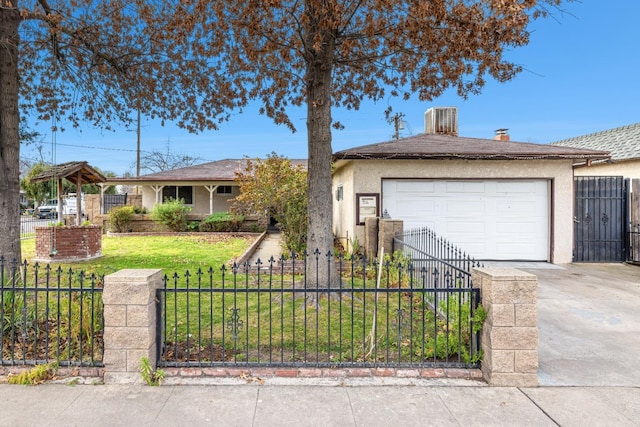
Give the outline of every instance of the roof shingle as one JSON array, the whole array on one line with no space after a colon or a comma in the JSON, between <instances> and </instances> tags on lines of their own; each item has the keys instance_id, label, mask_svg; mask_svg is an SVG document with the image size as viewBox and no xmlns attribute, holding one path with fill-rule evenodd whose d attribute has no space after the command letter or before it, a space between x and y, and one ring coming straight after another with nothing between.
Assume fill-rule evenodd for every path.
<instances>
[{"instance_id":1,"label":"roof shingle","mask_svg":"<svg viewBox=\"0 0 640 427\"><path fill-rule=\"evenodd\" d=\"M109 183L117 184L124 183L155 182L196 182L200 181L204 182L215 181L235 181L236 177L236 172L242 171L246 166L248 160L254 159L226 159L165 171L144 175L139 177L119 178L109 178ZM306 168L307 161L303 159L289 159L293 166L302 165Z\"/></svg>"},{"instance_id":2,"label":"roof shingle","mask_svg":"<svg viewBox=\"0 0 640 427\"><path fill-rule=\"evenodd\" d=\"M609 151L611 155L611 160L625 160L640 159L640 123L637 123L616 128L553 142L549 145L557 146L581 148L585 149Z\"/></svg>"},{"instance_id":3,"label":"roof shingle","mask_svg":"<svg viewBox=\"0 0 640 427\"><path fill-rule=\"evenodd\" d=\"M411 137L353 148L337 152L333 156L333 160L346 159L439 159L448 158L471 159L510 160L551 159L597 160L609 158L608 153L603 151L582 149L567 147L559 147L529 143L462 137L448 135L428 134L421 134Z\"/></svg>"}]
</instances>

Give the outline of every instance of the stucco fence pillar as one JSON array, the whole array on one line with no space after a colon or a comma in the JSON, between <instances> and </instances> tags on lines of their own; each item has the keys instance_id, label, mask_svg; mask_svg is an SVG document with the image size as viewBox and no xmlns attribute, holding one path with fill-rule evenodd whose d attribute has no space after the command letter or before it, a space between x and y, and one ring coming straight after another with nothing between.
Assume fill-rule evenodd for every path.
<instances>
[{"instance_id":1,"label":"stucco fence pillar","mask_svg":"<svg viewBox=\"0 0 640 427\"><path fill-rule=\"evenodd\" d=\"M481 368L485 381L492 386L505 386L530 387L538 385L537 373L538 367L537 284L537 276L515 269L480 268L472 271L473 287L480 288L482 303L487 313L481 336L481 346L484 353Z\"/></svg>"},{"instance_id":2,"label":"stucco fence pillar","mask_svg":"<svg viewBox=\"0 0 640 427\"><path fill-rule=\"evenodd\" d=\"M156 290L162 287L163 283L161 269L125 269L109 275L105 276L103 293L104 315L104 355L103 360L105 369L104 382L108 384L144 383L139 371L140 362L143 357L148 358L151 366L155 368L157 360L156 329Z\"/></svg>"}]
</instances>

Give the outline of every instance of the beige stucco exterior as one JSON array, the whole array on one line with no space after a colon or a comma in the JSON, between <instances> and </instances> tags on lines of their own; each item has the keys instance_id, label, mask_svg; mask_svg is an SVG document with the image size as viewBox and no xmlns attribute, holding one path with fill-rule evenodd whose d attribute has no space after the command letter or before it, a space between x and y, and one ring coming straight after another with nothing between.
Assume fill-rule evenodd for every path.
<instances>
[{"instance_id":1,"label":"beige stucco exterior","mask_svg":"<svg viewBox=\"0 0 640 427\"><path fill-rule=\"evenodd\" d=\"M574 171L575 176L621 176L632 179L640 179L640 159L635 159L633 160L610 162L595 163L589 166L584 166L576 167Z\"/></svg>"},{"instance_id":2,"label":"beige stucco exterior","mask_svg":"<svg viewBox=\"0 0 640 427\"><path fill-rule=\"evenodd\" d=\"M210 193L203 184L179 183L180 186L193 186L193 201L191 214L201 214L206 215L210 214ZM231 185L232 189L232 194L218 194L214 189L213 194L213 212L227 212L233 203L234 199L239 193L239 187L236 185ZM153 188L163 186L162 182L153 186L149 185L141 185L142 203L143 207L150 211L156 203L156 192ZM176 183L168 183L165 185L176 185ZM222 185L230 185L230 183L226 183Z\"/></svg>"},{"instance_id":3,"label":"beige stucco exterior","mask_svg":"<svg viewBox=\"0 0 640 427\"><path fill-rule=\"evenodd\" d=\"M344 244L355 237L362 243L364 239L364 226L356 224L356 193L371 193L380 194L380 204L382 200L382 179L412 178L435 179L544 179L549 181L550 211L549 261L559 264L572 262L573 234L573 165L571 160L445 160L340 160L336 162L333 175L333 232ZM342 186L343 200L336 200L338 186Z\"/></svg>"}]
</instances>

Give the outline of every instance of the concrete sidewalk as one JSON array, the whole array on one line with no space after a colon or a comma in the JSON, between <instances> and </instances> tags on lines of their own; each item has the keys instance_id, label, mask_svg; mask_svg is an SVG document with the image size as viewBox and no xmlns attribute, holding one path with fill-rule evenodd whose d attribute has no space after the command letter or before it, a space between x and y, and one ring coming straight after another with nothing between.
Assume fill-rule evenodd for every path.
<instances>
[{"instance_id":1,"label":"concrete sidewalk","mask_svg":"<svg viewBox=\"0 0 640 427\"><path fill-rule=\"evenodd\" d=\"M301 386L262 386L250 384L239 386L169 386L75 385L50 384L38 386L21 386L2 384L0 388L0 426L188 426L212 425L231 426L515 426L640 426L640 388L591 388L579 387L497 388L482 386L367 386L345 387Z\"/></svg>"},{"instance_id":2,"label":"concrete sidewalk","mask_svg":"<svg viewBox=\"0 0 640 427\"><path fill-rule=\"evenodd\" d=\"M282 254L281 241L281 236L280 232L269 232L264 237L249 259L249 265L254 267L259 259L262 266L269 266L269 261L272 257L276 261L280 260Z\"/></svg>"}]
</instances>

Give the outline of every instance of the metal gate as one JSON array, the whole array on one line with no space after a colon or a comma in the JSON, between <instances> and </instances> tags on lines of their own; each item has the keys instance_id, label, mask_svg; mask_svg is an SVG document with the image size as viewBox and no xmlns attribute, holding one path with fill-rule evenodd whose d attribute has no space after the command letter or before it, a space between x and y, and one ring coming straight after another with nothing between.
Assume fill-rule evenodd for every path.
<instances>
[{"instance_id":1,"label":"metal gate","mask_svg":"<svg viewBox=\"0 0 640 427\"><path fill-rule=\"evenodd\" d=\"M107 194L103 195L103 209L102 213L107 215L112 208L126 205L127 201L127 193L124 194L115 194L111 195Z\"/></svg>"},{"instance_id":2,"label":"metal gate","mask_svg":"<svg viewBox=\"0 0 640 427\"><path fill-rule=\"evenodd\" d=\"M626 260L625 229L627 214L627 197L628 185L624 178L620 176L585 177L574 177L575 208L574 227L574 262L622 262Z\"/></svg>"}]
</instances>

